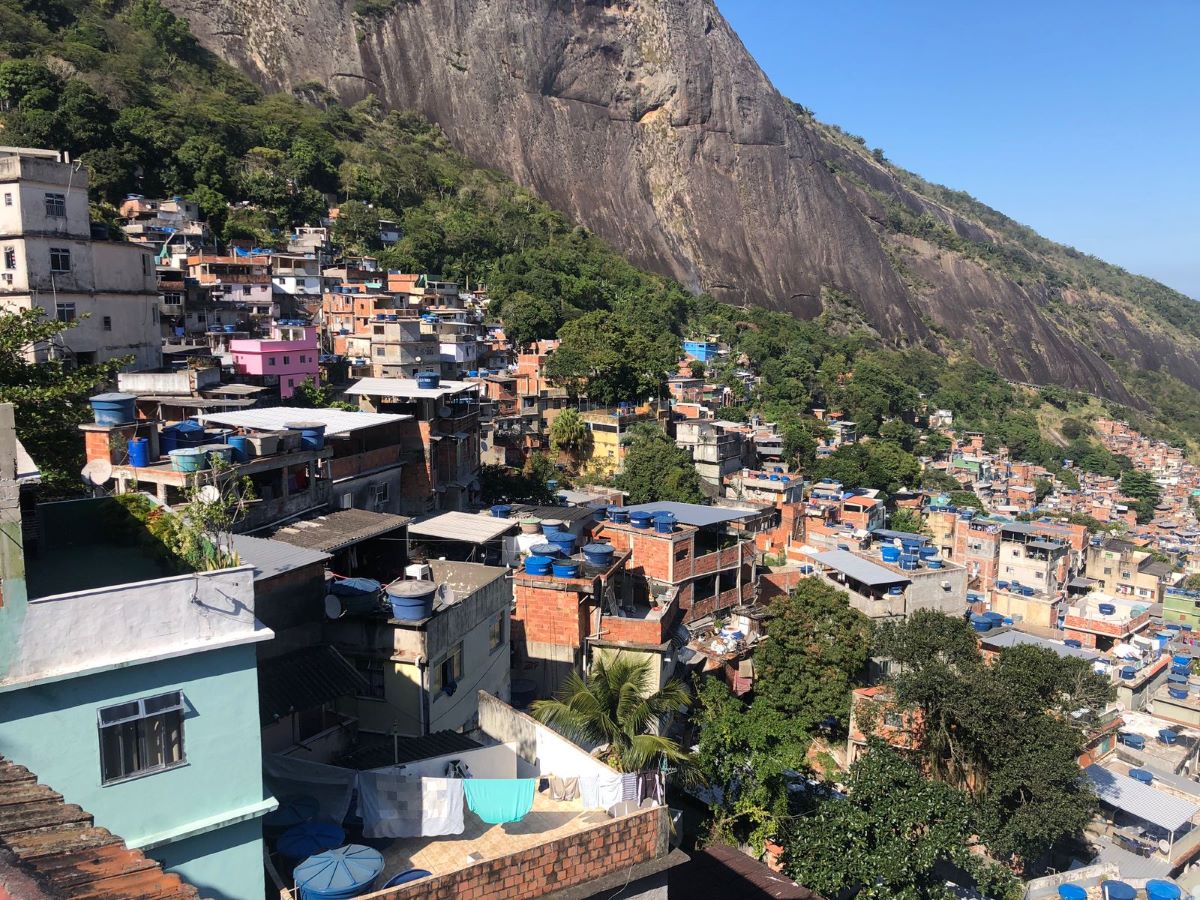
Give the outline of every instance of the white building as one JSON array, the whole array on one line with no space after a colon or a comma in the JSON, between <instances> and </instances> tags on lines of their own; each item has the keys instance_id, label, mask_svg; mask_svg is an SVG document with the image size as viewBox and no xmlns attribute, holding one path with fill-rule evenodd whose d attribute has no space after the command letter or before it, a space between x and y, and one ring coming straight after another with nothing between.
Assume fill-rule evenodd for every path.
<instances>
[{"instance_id":1,"label":"white building","mask_svg":"<svg viewBox=\"0 0 1200 900\"><path fill-rule=\"evenodd\" d=\"M155 259L149 251L132 243L92 239L88 201L88 173L82 166L63 161L63 155L55 151L2 147L0 151L0 308L13 311L41 306L49 317L76 325L55 338L53 346L43 345L30 351L30 361L42 361L53 355L65 355L84 365L127 355L134 355L133 369L155 368L162 364Z\"/></svg>"},{"instance_id":2,"label":"white building","mask_svg":"<svg viewBox=\"0 0 1200 900\"><path fill-rule=\"evenodd\" d=\"M288 253L272 254L272 283L276 292L303 297L319 298L322 293L324 280L321 273L321 264L316 253Z\"/></svg>"}]
</instances>

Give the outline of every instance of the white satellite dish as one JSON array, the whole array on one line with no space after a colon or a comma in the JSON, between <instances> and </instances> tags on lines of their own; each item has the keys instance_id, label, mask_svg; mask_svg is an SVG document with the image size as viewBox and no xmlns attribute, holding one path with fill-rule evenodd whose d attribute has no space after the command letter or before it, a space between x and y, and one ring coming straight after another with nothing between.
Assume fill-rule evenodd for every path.
<instances>
[{"instance_id":1,"label":"white satellite dish","mask_svg":"<svg viewBox=\"0 0 1200 900\"><path fill-rule=\"evenodd\" d=\"M99 458L90 461L82 468L81 475L88 484L98 487L103 485L111 479L113 474L113 467L109 459Z\"/></svg>"},{"instance_id":2,"label":"white satellite dish","mask_svg":"<svg viewBox=\"0 0 1200 900\"><path fill-rule=\"evenodd\" d=\"M438 587L436 594L443 606L450 606L456 603L457 599L455 591L449 584L444 583Z\"/></svg>"},{"instance_id":3,"label":"white satellite dish","mask_svg":"<svg viewBox=\"0 0 1200 900\"><path fill-rule=\"evenodd\" d=\"M197 493L198 499L205 503L216 503L222 498L219 489L213 485L204 485Z\"/></svg>"},{"instance_id":4,"label":"white satellite dish","mask_svg":"<svg viewBox=\"0 0 1200 900\"><path fill-rule=\"evenodd\" d=\"M324 599L324 607L327 618L332 619L340 618L343 613L341 602L337 596L331 593L326 595Z\"/></svg>"}]
</instances>

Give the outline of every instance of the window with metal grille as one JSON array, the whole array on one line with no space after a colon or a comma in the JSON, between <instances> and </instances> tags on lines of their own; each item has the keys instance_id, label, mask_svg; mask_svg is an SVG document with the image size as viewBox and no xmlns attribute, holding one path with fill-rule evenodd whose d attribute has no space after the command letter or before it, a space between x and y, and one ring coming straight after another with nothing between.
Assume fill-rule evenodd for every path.
<instances>
[{"instance_id":1,"label":"window with metal grille","mask_svg":"<svg viewBox=\"0 0 1200 900\"><path fill-rule=\"evenodd\" d=\"M450 696L457 690L458 684L462 677L462 646L461 641L441 662L433 667L431 689L435 697L443 693Z\"/></svg>"},{"instance_id":2,"label":"window with metal grille","mask_svg":"<svg viewBox=\"0 0 1200 900\"><path fill-rule=\"evenodd\" d=\"M73 322L76 318L76 304L73 302L58 302L56 305L56 317L58 321L66 323Z\"/></svg>"},{"instance_id":3,"label":"window with metal grille","mask_svg":"<svg viewBox=\"0 0 1200 900\"><path fill-rule=\"evenodd\" d=\"M51 272L60 273L70 272L71 267L71 254L69 248L56 248L52 247L49 251L50 265Z\"/></svg>"},{"instance_id":4,"label":"window with metal grille","mask_svg":"<svg viewBox=\"0 0 1200 900\"><path fill-rule=\"evenodd\" d=\"M15 247L4 247L4 268L10 270L16 268L16 256Z\"/></svg>"},{"instance_id":5,"label":"window with metal grille","mask_svg":"<svg viewBox=\"0 0 1200 900\"><path fill-rule=\"evenodd\" d=\"M181 692L174 691L153 697L141 699L98 710L98 724L101 754L102 782L106 784L137 776L154 773L185 764L183 737L184 702Z\"/></svg>"},{"instance_id":6,"label":"window with metal grille","mask_svg":"<svg viewBox=\"0 0 1200 900\"><path fill-rule=\"evenodd\" d=\"M45 209L47 217L66 218L65 199L65 195L60 193L48 193L44 194L45 202Z\"/></svg>"},{"instance_id":7,"label":"window with metal grille","mask_svg":"<svg viewBox=\"0 0 1200 900\"><path fill-rule=\"evenodd\" d=\"M102 320L102 324L103 330L108 331L112 331L112 318L109 316L104 316Z\"/></svg>"},{"instance_id":8,"label":"window with metal grille","mask_svg":"<svg viewBox=\"0 0 1200 900\"><path fill-rule=\"evenodd\" d=\"M386 694L385 689L385 667L383 658L368 656L355 656L352 661L356 669L367 682L367 688L361 692L358 696L376 699L384 699Z\"/></svg>"}]
</instances>

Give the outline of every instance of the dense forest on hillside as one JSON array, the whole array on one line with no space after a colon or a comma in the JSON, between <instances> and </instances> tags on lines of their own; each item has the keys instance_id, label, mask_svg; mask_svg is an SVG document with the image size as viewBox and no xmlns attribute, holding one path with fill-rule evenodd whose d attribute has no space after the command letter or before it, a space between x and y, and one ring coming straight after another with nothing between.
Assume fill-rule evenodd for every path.
<instances>
[{"instance_id":1,"label":"dense forest on hillside","mask_svg":"<svg viewBox=\"0 0 1200 900\"><path fill-rule=\"evenodd\" d=\"M986 431L992 444L1008 444L1016 455L1057 468L1068 457L1098 471L1121 472L1121 462L1105 456L1082 430L1067 438L1042 433L1038 411L1048 405L1064 411L1084 408L1087 398L1054 387L1038 391L1009 385L994 371L968 358L943 358L927 351L885 349L875 336L835 309L814 321L799 321L782 314L734 307L692 295L673 281L638 270L595 237L507 179L467 163L435 128L414 114L385 113L371 98L349 108L336 104L318 84L301 85L292 95L266 95L195 43L185 24L152 0L0 0L0 104L5 144L65 148L89 168L96 217L110 219L124 194L185 195L199 202L220 239L247 238L262 246L281 246L291 225L319 220L331 200L341 208L334 237L350 249L374 253L389 268L432 273L473 287L486 284L495 312L517 344L558 335L564 340L551 370L563 383L606 403L654 394L676 367L682 337L715 334L730 342L736 353L706 374L745 395L736 369L746 365L763 375L761 388L730 414L747 416L753 408L784 425L792 460L811 467L819 425L805 413L810 406L845 409L865 433L882 438L872 458L826 460L815 471L879 482L888 489L916 480L910 454L940 449L941 438L912 427L926 407L954 409L957 426ZM403 240L386 250L378 244L378 218L398 220ZM1151 421L1138 421L1152 432L1181 439L1182 432ZM1200 436L1200 412L1175 423Z\"/></svg>"}]
</instances>

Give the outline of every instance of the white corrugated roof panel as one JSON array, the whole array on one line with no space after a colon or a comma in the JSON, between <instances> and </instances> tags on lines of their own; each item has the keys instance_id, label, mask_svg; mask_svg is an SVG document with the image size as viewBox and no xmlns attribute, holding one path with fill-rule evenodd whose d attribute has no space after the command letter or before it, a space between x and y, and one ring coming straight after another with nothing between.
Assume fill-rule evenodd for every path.
<instances>
[{"instance_id":1,"label":"white corrugated roof panel","mask_svg":"<svg viewBox=\"0 0 1200 900\"><path fill-rule=\"evenodd\" d=\"M264 431L284 430L290 423L309 422L319 422L326 426L325 435L330 436L342 435L366 428L411 419L410 415L372 413L320 408L315 409L292 407L272 407L266 408L205 414L197 417L202 423Z\"/></svg>"},{"instance_id":2,"label":"white corrugated roof panel","mask_svg":"<svg viewBox=\"0 0 1200 900\"><path fill-rule=\"evenodd\" d=\"M378 378L373 377L360 379L344 391L347 395L363 395L404 398L430 398L435 399L443 396L454 395L470 390L478 391L478 383L442 380L437 388L420 388L416 379L406 378Z\"/></svg>"},{"instance_id":3,"label":"white corrugated roof panel","mask_svg":"<svg viewBox=\"0 0 1200 900\"><path fill-rule=\"evenodd\" d=\"M1085 773L1103 803L1121 810L1134 817L1152 823L1169 832L1173 832L1192 819L1200 810L1199 805L1141 783L1125 775L1111 771L1097 764L1086 767Z\"/></svg>"},{"instance_id":4,"label":"white corrugated roof panel","mask_svg":"<svg viewBox=\"0 0 1200 900\"><path fill-rule=\"evenodd\" d=\"M484 514L476 514L461 512L448 512L420 521L414 521L409 526L409 536L414 537L427 537L481 544L486 543L503 535L516 528L519 524L516 519L503 519Z\"/></svg>"}]
</instances>

